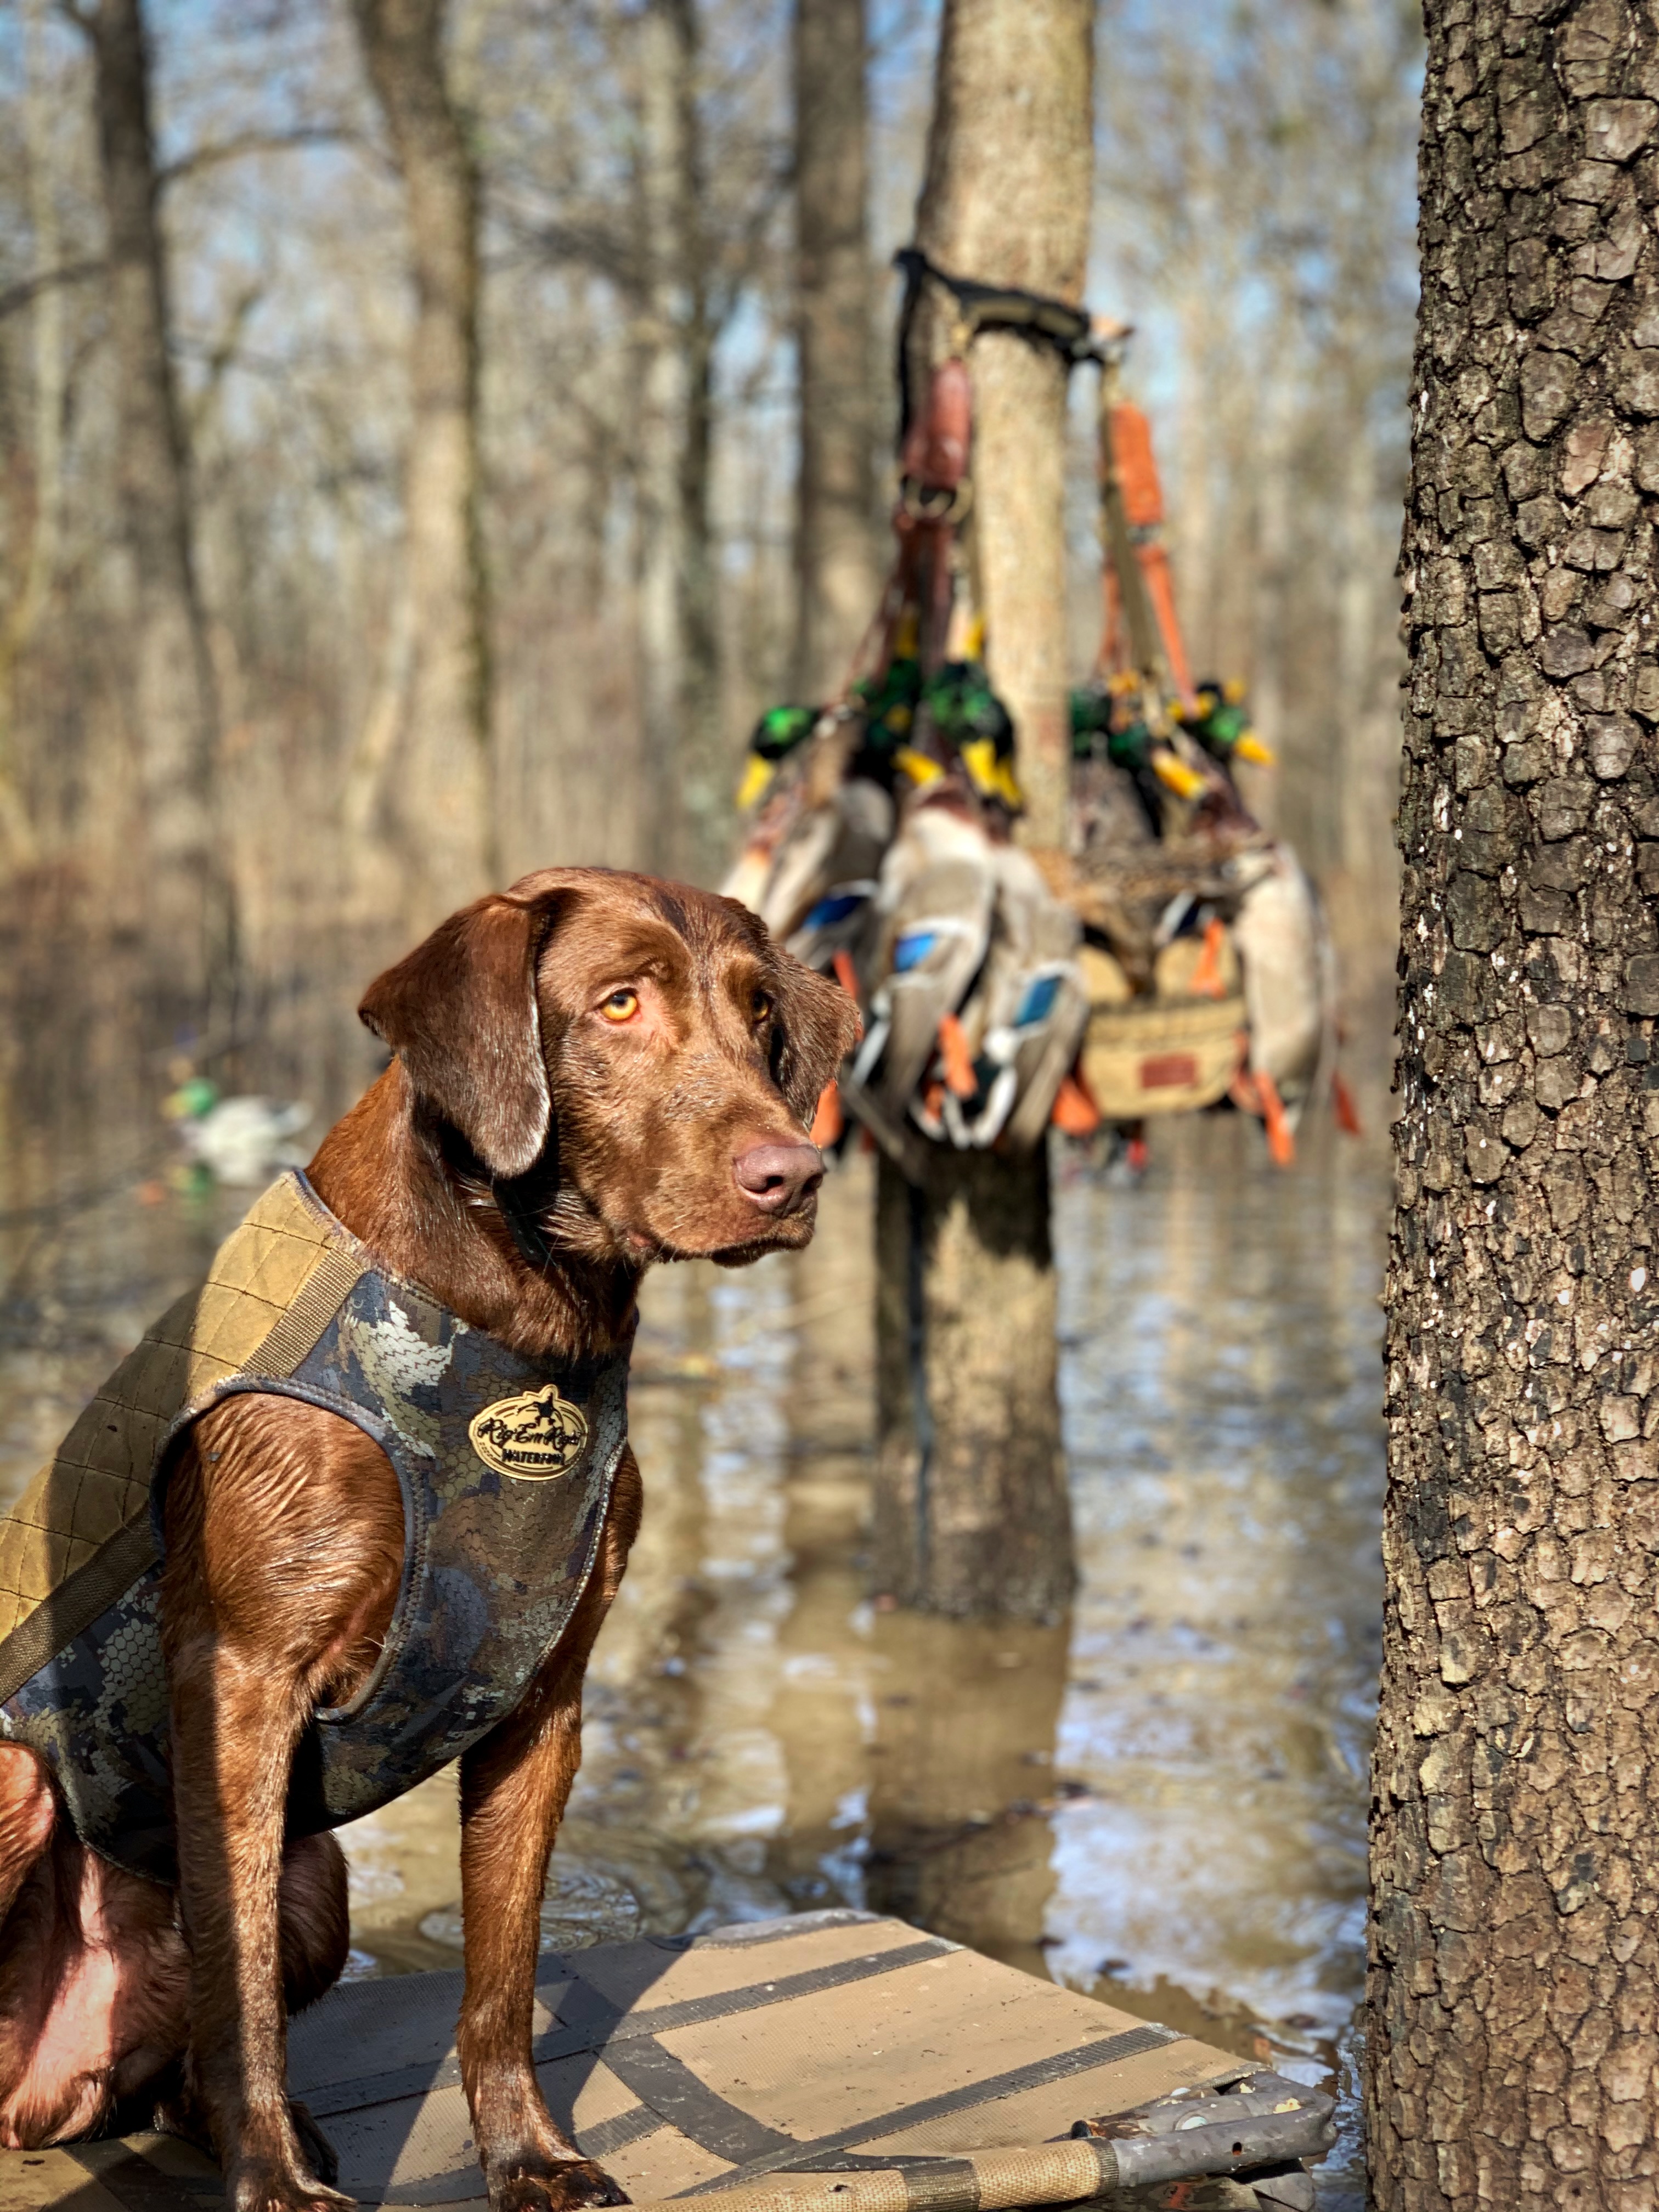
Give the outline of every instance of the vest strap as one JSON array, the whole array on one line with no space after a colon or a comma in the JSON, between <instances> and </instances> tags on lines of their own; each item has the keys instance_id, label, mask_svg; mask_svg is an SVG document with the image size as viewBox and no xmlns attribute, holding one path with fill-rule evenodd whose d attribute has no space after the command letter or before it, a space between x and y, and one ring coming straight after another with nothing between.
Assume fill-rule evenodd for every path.
<instances>
[{"instance_id":1,"label":"vest strap","mask_svg":"<svg viewBox=\"0 0 1659 2212\"><path fill-rule=\"evenodd\" d=\"M315 1346L364 1271L362 1261L349 1249L329 1246L312 1270L291 1304L246 1363L244 1372L272 1379L287 1380Z\"/></svg>"},{"instance_id":2,"label":"vest strap","mask_svg":"<svg viewBox=\"0 0 1659 2212\"><path fill-rule=\"evenodd\" d=\"M121 1529L74 1574L45 1596L0 1647L0 1703L5 1702L66 1646L99 1619L156 1559L156 1545L148 1514Z\"/></svg>"}]
</instances>

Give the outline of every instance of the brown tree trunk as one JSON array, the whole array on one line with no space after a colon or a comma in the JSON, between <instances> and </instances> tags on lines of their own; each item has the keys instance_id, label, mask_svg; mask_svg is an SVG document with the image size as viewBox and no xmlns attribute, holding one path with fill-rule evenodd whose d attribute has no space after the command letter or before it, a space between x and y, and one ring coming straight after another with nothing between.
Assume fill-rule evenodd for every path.
<instances>
[{"instance_id":1,"label":"brown tree trunk","mask_svg":"<svg viewBox=\"0 0 1659 2212\"><path fill-rule=\"evenodd\" d=\"M684 341L690 380L687 437L682 474L682 501L685 518L684 593L685 658L684 708L678 750L671 773L681 799L666 858L675 877L708 885L718 882L729 862L735 815L734 795L739 754L726 740L722 715L718 572L713 509L714 380L714 330L706 282L696 286ZM689 187L699 204L704 191L699 136L693 131Z\"/></svg>"},{"instance_id":2,"label":"brown tree trunk","mask_svg":"<svg viewBox=\"0 0 1659 2212\"><path fill-rule=\"evenodd\" d=\"M874 432L869 256L866 0L796 0L793 30L799 448L797 538L798 591L793 688L799 699L818 702L836 696L875 609L881 580L875 525Z\"/></svg>"},{"instance_id":3,"label":"brown tree trunk","mask_svg":"<svg viewBox=\"0 0 1659 2212\"><path fill-rule=\"evenodd\" d=\"M949 273L1080 301L1085 270L1092 181L1092 9L1086 0L945 0L927 170L917 213L917 244ZM1041 848L1063 845L1070 759L1064 526L1066 370L1054 351L1012 334L981 335L972 346L975 568L988 629L989 671L1018 728L1019 777L1027 798L1026 841Z\"/></svg>"},{"instance_id":4,"label":"brown tree trunk","mask_svg":"<svg viewBox=\"0 0 1659 2212\"><path fill-rule=\"evenodd\" d=\"M409 349L412 415L405 465L405 557L412 647L382 796L391 836L402 866L410 925L418 928L486 889L494 873L486 577L478 514L478 178L475 161L449 89L444 51L445 0L351 0L361 49L404 185L415 314Z\"/></svg>"},{"instance_id":5,"label":"brown tree trunk","mask_svg":"<svg viewBox=\"0 0 1659 2212\"><path fill-rule=\"evenodd\" d=\"M1023 1160L933 1148L926 1188L914 1191L884 1158L878 1188L878 1449L875 1509L878 1581L907 1604L951 1613L1053 1619L1067 1605L1074 1575L1056 1384L1056 1291L1050 1243L1048 1164L1042 1146ZM951 274L1079 299L1086 254L1092 159L1092 7L1090 0L945 0L927 173L917 215L917 243ZM972 344L974 527L990 670L1014 717L1032 841L1051 848L1062 843L1067 764L1064 520L1065 368L1051 352L1008 335L982 335ZM951 344L942 325L929 341L936 358Z\"/></svg>"},{"instance_id":6,"label":"brown tree trunk","mask_svg":"<svg viewBox=\"0 0 1659 2212\"><path fill-rule=\"evenodd\" d=\"M648 0L638 18L639 185L643 287L641 319L642 404L638 452L640 687L647 772L652 784L650 852L653 865L669 875L712 882L725 866L732 812L730 787L735 770L722 743L715 569L710 507L713 346L705 244L698 214L702 190L701 126L696 97L699 32L696 0Z\"/></svg>"},{"instance_id":7,"label":"brown tree trunk","mask_svg":"<svg viewBox=\"0 0 1659 2212\"><path fill-rule=\"evenodd\" d=\"M1281 756L1286 750L1285 684L1292 640L1293 556L1297 524L1291 467L1295 433L1296 388L1282 361L1279 378L1264 395L1255 425L1252 456L1257 480L1255 507L1255 572L1250 611L1252 637L1250 705L1252 720L1265 742ZM1291 803L1300 807L1300 819L1287 823L1284 794L1273 785L1269 793L1273 829L1304 839L1315 804L1305 787L1317 783L1318 763L1312 771L1295 779L1305 794ZM1209 664L1206 659L1192 669L1200 681Z\"/></svg>"},{"instance_id":8,"label":"brown tree trunk","mask_svg":"<svg viewBox=\"0 0 1659 2212\"><path fill-rule=\"evenodd\" d=\"M58 202L62 184L63 132L51 74L46 33L47 0L26 0L21 11L23 62L22 115L33 275L40 288L31 304L33 515L21 584L0 627L0 841L14 865L23 866L38 859L40 842L19 754L19 672L52 600L62 555L64 472L64 435L67 376L64 288L56 279L64 262Z\"/></svg>"},{"instance_id":9,"label":"brown tree trunk","mask_svg":"<svg viewBox=\"0 0 1659 2212\"><path fill-rule=\"evenodd\" d=\"M117 487L131 598L132 690L145 818L144 917L159 1011L163 1018L202 1018L234 988L234 941L231 890L213 819L218 704L194 567L188 460L170 354L166 255L158 216L146 27L138 0L100 0L95 10L76 15L92 45L100 179L106 217L107 270L104 293L118 387Z\"/></svg>"},{"instance_id":10,"label":"brown tree trunk","mask_svg":"<svg viewBox=\"0 0 1659 2212\"><path fill-rule=\"evenodd\" d=\"M1650 7L1599 0L1570 12L1512 0L1431 0L1421 161L1423 298L1411 410L1414 440L1405 555L1412 664L1400 829L1404 862L1397 1208L1388 1304L1387 1604L1374 1809L1369 2118L1376 2203L1385 2208L1580 2206L1622 2212L1654 2203L1659 2154L1659 1841L1652 1818L1659 1507L1659 1288L1650 1164L1659 1130L1659 757L1651 499L1659 493L1659 37Z\"/></svg>"}]
</instances>

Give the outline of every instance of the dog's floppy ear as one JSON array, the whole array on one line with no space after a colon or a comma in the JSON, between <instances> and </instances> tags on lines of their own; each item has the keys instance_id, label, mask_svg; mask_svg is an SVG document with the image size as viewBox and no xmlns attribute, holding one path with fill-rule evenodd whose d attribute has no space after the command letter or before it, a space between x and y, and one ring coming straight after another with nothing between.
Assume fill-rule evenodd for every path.
<instances>
[{"instance_id":1,"label":"dog's floppy ear","mask_svg":"<svg viewBox=\"0 0 1659 2212\"><path fill-rule=\"evenodd\" d=\"M422 944L371 984L358 1010L361 1020L402 1059L415 1090L463 1135L481 1162L495 1176L523 1175L537 1162L550 1133L551 1108L536 991L537 960L560 894L550 892L527 897L495 894L479 900L447 918Z\"/></svg>"},{"instance_id":2,"label":"dog's floppy ear","mask_svg":"<svg viewBox=\"0 0 1659 2212\"><path fill-rule=\"evenodd\" d=\"M776 1012L772 1060L773 1076L796 1119L810 1126L821 1094L861 1033L862 1023L855 1000L836 983L812 971L781 948L774 948L770 981Z\"/></svg>"}]
</instances>

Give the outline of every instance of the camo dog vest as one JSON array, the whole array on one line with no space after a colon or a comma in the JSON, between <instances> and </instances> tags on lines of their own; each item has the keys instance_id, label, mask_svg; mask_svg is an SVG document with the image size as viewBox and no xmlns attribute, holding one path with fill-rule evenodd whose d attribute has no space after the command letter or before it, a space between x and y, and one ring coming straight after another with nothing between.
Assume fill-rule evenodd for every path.
<instances>
[{"instance_id":1,"label":"camo dog vest","mask_svg":"<svg viewBox=\"0 0 1659 2212\"><path fill-rule=\"evenodd\" d=\"M560 1368L528 1360L459 1319L421 1289L386 1274L294 1170L263 1195L216 1255L205 1284L175 1304L111 1376L0 1528L0 1735L46 1757L80 1839L131 1871L165 1881L175 1875L165 1670L160 1627L163 1491L170 1446L204 1410L232 1394L264 1392L297 1399L348 1418L385 1449L399 1479L406 1520L403 1582L374 1674L349 1704L318 1712L298 1747L289 1793L289 1834L327 1829L382 1806L451 1761L512 1711L566 1627L593 1569L614 1475L626 1442L627 1355Z\"/></svg>"}]
</instances>

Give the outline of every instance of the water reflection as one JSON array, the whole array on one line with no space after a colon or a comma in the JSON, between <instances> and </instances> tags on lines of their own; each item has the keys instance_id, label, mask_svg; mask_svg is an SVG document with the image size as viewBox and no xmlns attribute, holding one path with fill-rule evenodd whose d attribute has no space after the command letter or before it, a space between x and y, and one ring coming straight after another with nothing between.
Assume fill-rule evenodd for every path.
<instances>
[{"instance_id":1,"label":"water reflection","mask_svg":"<svg viewBox=\"0 0 1659 2212\"><path fill-rule=\"evenodd\" d=\"M1349 2017L1360 1983L1365 1764L1381 1604L1376 1523L1382 1474L1378 1408L1379 1194L1369 1164L1338 1152L1290 1180L1251 1171L1247 1131L1232 1121L1199 1125L1165 1141L1174 1157L1142 1192L1074 1187L1060 1209L1066 1424L1083 1559L1059 1759L1090 1791L1056 1811L1051 1969L1084 1985L1103 1969L1146 1986L1162 1978L1220 1996L1300 2033L1334 2037Z\"/></svg>"},{"instance_id":2,"label":"water reflection","mask_svg":"<svg viewBox=\"0 0 1659 2212\"><path fill-rule=\"evenodd\" d=\"M863 1549L872 1390L869 1163L857 1160L830 1182L818 1243L742 1274L679 1267L648 1280L631 1418L649 1498L645 1529L590 1678L586 1755L546 1915L548 1942L681 1929L842 1900L890 1910L1025 1967L1255 2053L1262 2037L1317 2069L1345 2030L1360 1982L1365 1748L1376 1655L1381 1176L1373 1157L1326 1147L1289 1178L1265 1169L1250 1131L1224 1119L1159 1132L1151 1175L1135 1187L1074 1175L1059 1184L1064 1396L1084 1578L1067 1630L921 1620L871 1607ZM0 1174L0 1486L14 1496L144 1322L199 1271L246 1194L175 1188L158 1102L169 1085L149 1060L43 1024L43 1045L11 1066ZM453 1778L443 1776L349 1832L357 1972L453 1963L459 1882ZM336 1053L337 1085L311 1070L322 1127L362 1069Z\"/></svg>"}]
</instances>

